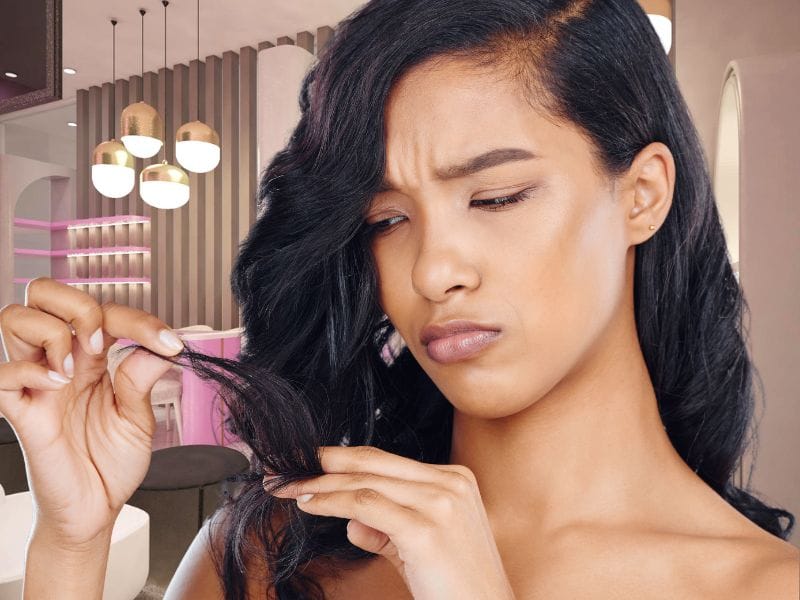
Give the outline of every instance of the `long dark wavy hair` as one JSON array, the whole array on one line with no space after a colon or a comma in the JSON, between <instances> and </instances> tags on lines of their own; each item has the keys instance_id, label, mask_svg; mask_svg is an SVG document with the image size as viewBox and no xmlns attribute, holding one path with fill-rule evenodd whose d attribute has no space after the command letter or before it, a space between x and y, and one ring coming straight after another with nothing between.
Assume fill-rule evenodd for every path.
<instances>
[{"instance_id":1,"label":"long dark wavy hair","mask_svg":"<svg viewBox=\"0 0 800 600\"><path fill-rule=\"evenodd\" d=\"M625 172L640 149L657 140L670 147L677 167L672 208L658 233L635 248L634 301L638 336L668 436L684 461L727 502L766 531L787 540L795 522L793 514L760 501L752 490L738 488L732 480L747 446L755 440L753 379L758 378L746 348L743 320L750 313L732 269L703 151L667 56L645 13L634 0L372 0L337 25L332 41L304 78L299 99L302 115L286 146L274 156L261 178L257 197L259 216L241 245L230 279L242 313L244 341L238 360L224 360L185 350L175 360L217 384L230 415L226 426L253 449L252 471L241 478L241 492L229 497L222 508L228 524L217 566L227 599L245 598L248 555L266 564L277 599L324 598L320 585L305 570L312 559L354 560L374 556L348 542L345 519L304 514L290 501L275 498L261 486L264 473L280 475L267 489L323 473L316 450L323 445L370 445L420 461L443 464L449 459L453 408L406 348L386 357L387 343L395 330L379 306L376 274L364 212L382 180L384 167L384 105L393 83L412 67L430 59L464 58L515 79L531 104L579 127L591 140L596 157L610 177Z\"/></svg>"}]
</instances>

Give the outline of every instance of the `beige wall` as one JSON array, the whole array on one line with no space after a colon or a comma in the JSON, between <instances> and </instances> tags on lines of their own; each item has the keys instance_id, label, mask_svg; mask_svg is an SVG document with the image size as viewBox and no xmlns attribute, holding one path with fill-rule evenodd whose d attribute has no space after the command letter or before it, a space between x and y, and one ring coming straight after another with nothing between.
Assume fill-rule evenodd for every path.
<instances>
[{"instance_id":1,"label":"beige wall","mask_svg":"<svg viewBox=\"0 0 800 600\"><path fill-rule=\"evenodd\" d=\"M800 3L796 0L677 0L675 10L676 70L679 82L700 134L710 166L715 162L720 99L726 68L732 61L741 75L742 112L741 123L739 227L740 280L750 308L748 344L764 386L764 395L759 394L756 409L758 445L750 486L760 497L795 514L799 521L791 540L796 545L800 539L800 368L800 314L798 300L800 296L800 204L796 190L797 144L800 134L797 108L800 95ZM744 461L744 482L753 457L749 451Z\"/></svg>"},{"instance_id":2,"label":"beige wall","mask_svg":"<svg viewBox=\"0 0 800 600\"><path fill-rule=\"evenodd\" d=\"M683 93L701 136L708 158L712 157L715 145L720 93L726 65L733 59L784 51L800 51L800 1L793 0L675 0L675 17L674 26L676 73Z\"/></svg>"}]
</instances>

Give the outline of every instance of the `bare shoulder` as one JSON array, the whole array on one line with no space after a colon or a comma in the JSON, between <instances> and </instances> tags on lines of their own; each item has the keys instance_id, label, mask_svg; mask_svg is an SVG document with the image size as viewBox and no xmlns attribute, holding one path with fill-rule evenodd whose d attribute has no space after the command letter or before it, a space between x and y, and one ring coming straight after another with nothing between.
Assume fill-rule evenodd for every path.
<instances>
[{"instance_id":1,"label":"bare shoulder","mask_svg":"<svg viewBox=\"0 0 800 600\"><path fill-rule=\"evenodd\" d=\"M230 514L222 508L207 519L195 537L180 563L165 592L164 600L224 600L224 590L215 564L221 564L224 553L224 542L230 522ZM275 595L266 586L268 571L263 561L256 562L251 556L246 562L247 572L253 575L246 580L246 597L274 599Z\"/></svg>"},{"instance_id":2,"label":"bare shoulder","mask_svg":"<svg viewBox=\"0 0 800 600\"><path fill-rule=\"evenodd\" d=\"M751 550L751 558L745 565L738 579L739 587L738 593L741 598L746 600L753 599L769 598L775 600L795 600L800 598L800 549L790 543L770 534L765 537L760 537L752 541Z\"/></svg>"}]
</instances>

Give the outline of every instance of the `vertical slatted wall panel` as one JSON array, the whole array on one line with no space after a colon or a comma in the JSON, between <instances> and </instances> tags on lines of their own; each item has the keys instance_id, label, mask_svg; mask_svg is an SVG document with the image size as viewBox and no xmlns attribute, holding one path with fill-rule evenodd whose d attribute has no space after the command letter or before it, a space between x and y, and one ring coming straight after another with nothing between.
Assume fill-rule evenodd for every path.
<instances>
[{"instance_id":1,"label":"vertical slatted wall panel","mask_svg":"<svg viewBox=\"0 0 800 600\"><path fill-rule=\"evenodd\" d=\"M155 270L159 259L155 248L156 240L152 222L153 214L157 211L142 201L138 191L138 182L137 185L137 194L141 208L141 215L151 217L151 223L145 227L145 237L152 252L145 256L145 277L149 277L151 283L144 286L144 295L142 309L148 312L156 313L156 290L157 284L155 280L156 275ZM143 101L156 108L158 104L158 78L155 72L146 72L143 79ZM161 152L152 157L141 160L141 168L137 170L137 178L142 169L152 164L160 161Z\"/></svg>"},{"instance_id":2,"label":"vertical slatted wall panel","mask_svg":"<svg viewBox=\"0 0 800 600\"><path fill-rule=\"evenodd\" d=\"M120 114L129 101L130 93L128 80L116 80L113 91L114 99L114 113L112 117L112 126L113 136L118 142L121 138L120 123ZM108 257L111 268L111 277L125 277L130 271L130 255L116 255ZM125 225L118 225L106 228L111 232L110 245L123 246L130 245L129 227ZM112 289L111 299L118 304L130 305L130 285L117 284L112 286L103 286ZM131 197L131 193L121 198L113 200L113 206L107 216L122 214L130 214L127 210Z\"/></svg>"},{"instance_id":3,"label":"vertical slatted wall panel","mask_svg":"<svg viewBox=\"0 0 800 600\"><path fill-rule=\"evenodd\" d=\"M238 313L235 308L229 283L229 276L238 241L238 210L233 210L240 202L238 185L239 149L239 55L231 50L223 53L222 68L222 95L225 100L222 107L221 152L221 167L223 192L217 207L221 210L220 227L221 238L215 262L215 275L221 295L219 322L221 328L228 328L235 319L238 323Z\"/></svg>"},{"instance_id":4,"label":"vertical slatted wall panel","mask_svg":"<svg viewBox=\"0 0 800 600\"><path fill-rule=\"evenodd\" d=\"M206 186L204 204L205 228L201 248L201 268L204 272L201 322L217 329L221 328L221 289L224 284L217 276L218 271L215 267L215 262L219 260L218 254L221 241L220 222L221 213L222 183L221 168L217 168L206 174ZM222 111L221 83L222 79L222 61L218 56L208 56L205 62L205 122L219 133L221 129Z\"/></svg>"},{"instance_id":5,"label":"vertical slatted wall panel","mask_svg":"<svg viewBox=\"0 0 800 600\"><path fill-rule=\"evenodd\" d=\"M89 90L81 89L76 92L76 117L78 125L76 135L77 139L76 158L77 163L75 197L76 209L75 218L81 218L89 213L88 208L88 197L89 191L92 187L90 166L93 147L91 144L89 123L90 119L89 102ZM75 271L71 271L70 276L75 277ZM74 260L69 263L74 266Z\"/></svg>"},{"instance_id":6,"label":"vertical slatted wall panel","mask_svg":"<svg viewBox=\"0 0 800 600\"><path fill-rule=\"evenodd\" d=\"M124 214L131 215L142 214L141 202L138 189L138 176L143 167L143 160L134 156L134 164L136 175L134 188L118 214ZM146 277L145 270L145 264L149 265L149 255L134 254L128 256L128 266L127 277ZM128 100L126 105L143 100L143 81L141 76L134 76L129 79ZM146 285L128 285L122 286L128 289L128 305L137 308L142 308ZM143 241L144 225L138 225L131 225L126 228L128 236L130 246L145 247L150 244Z\"/></svg>"},{"instance_id":7,"label":"vertical slatted wall panel","mask_svg":"<svg viewBox=\"0 0 800 600\"><path fill-rule=\"evenodd\" d=\"M173 218L173 210L156 210L151 211L151 224L153 240L153 247L152 252L155 259L153 263L154 272L153 277L155 286L154 295L156 302L156 314L168 324L172 324L172 304L170 300L170 296L174 289L170 278L171 272L170 265L172 260L167 243L168 233L171 229ZM164 121L164 143L160 155L161 159L174 165L174 143L170 143L174 138L175 130L173 120L173 74L171 69L159 69L158 80L159 98L156 107Z\"/></svg>"},{"instance_id":8,"label":"vertical slatted wall panel","mask_svg":"<svg viewBox=\"0 0 800 600\"><path fill-rule=\"evenodd\" d=\"M192 191L190 180L190 195L189 202L180 208L166 212L172 213L172 225L168 232L168 245L171 257L167 264L172 267L169 287L171 291L166 300L172 304L171 326L178 328L188 325L188 288L186 284L188 272L188 245L189 241L188 216L189 206L197 201ZM188 100L189 70L186 65L179 64L173 67L173 132L167 143L174 148L175 142L175 132L182 125L188 121Z\"/></svg>"},{"instance_id":9,"label":"vertical slatted wall panel","mask_svg":"<svg viewBox=\"0 0 800 600\"><path fill-rule=\"evenodd\" d=\"M236 246L234 250L234 261L238 251L238 246L243 241L256 217L256 193L258 181L257 164L257 144L256 136L247 133L257 131L257 51L251 47L242 47L239 53L240 67L239 78L240 86L239 125L240 129L238 166L239 186L238 213L238 231L235 232ZM239 304L232 298L234 308L232 326L240 326Z\"/></svg>"},{"instance_id":10,"label":"vertical slatted wall panel","mask_svg":"<svg viewBox=\"0 0 800 600\"><path fill-rule=\"evenodd\" d=\"M190 184L193 196L190 200L188 208L188 229L190 233L188 241L188 270L183 284L188 294L188 313L186 325L203 324L202 315L200 308L200 300L204 295L204 290L201 284L203 274L199 257L201 237L197 232L204 231L204 215L206 175L189 172ZM205 117L205 90L204 64L196 60L192 60L189 67L189 119L203 121Z\"/></svg>"}]
</instances>

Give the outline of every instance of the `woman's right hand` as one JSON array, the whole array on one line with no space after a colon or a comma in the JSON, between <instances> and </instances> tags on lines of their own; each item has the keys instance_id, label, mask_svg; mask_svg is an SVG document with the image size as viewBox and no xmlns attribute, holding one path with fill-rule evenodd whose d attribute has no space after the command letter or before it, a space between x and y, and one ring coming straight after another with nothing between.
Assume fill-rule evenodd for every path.
<instances>
[{"instance_id":1,"label":"woman's right hand","mask_svg":"<svg viewBox=\"0 0 800 600\"><path fill-rule=\"evenodd\" d=\"M69 549L83 547L114 526L117 515L145 477L150 463L155 417L149 400L154 383L173 366L170 362L136 349L117 368L112 386L106 356L109 346L119 338L128 338L162 355L174 356L183 346L170 346L158 337L161 331L171 329L151 313L111 302L99 305L89 294L44 276L33 280L27 286L25 305L10 304L0 309L0 337L8 362L0 364L0 413L7 418L18 438L25 458L28 481L35 503L35 527L46 529L48 537ZM70 380L63 384L49 377L50 370Z\"/></svg>"}]
</instances>

